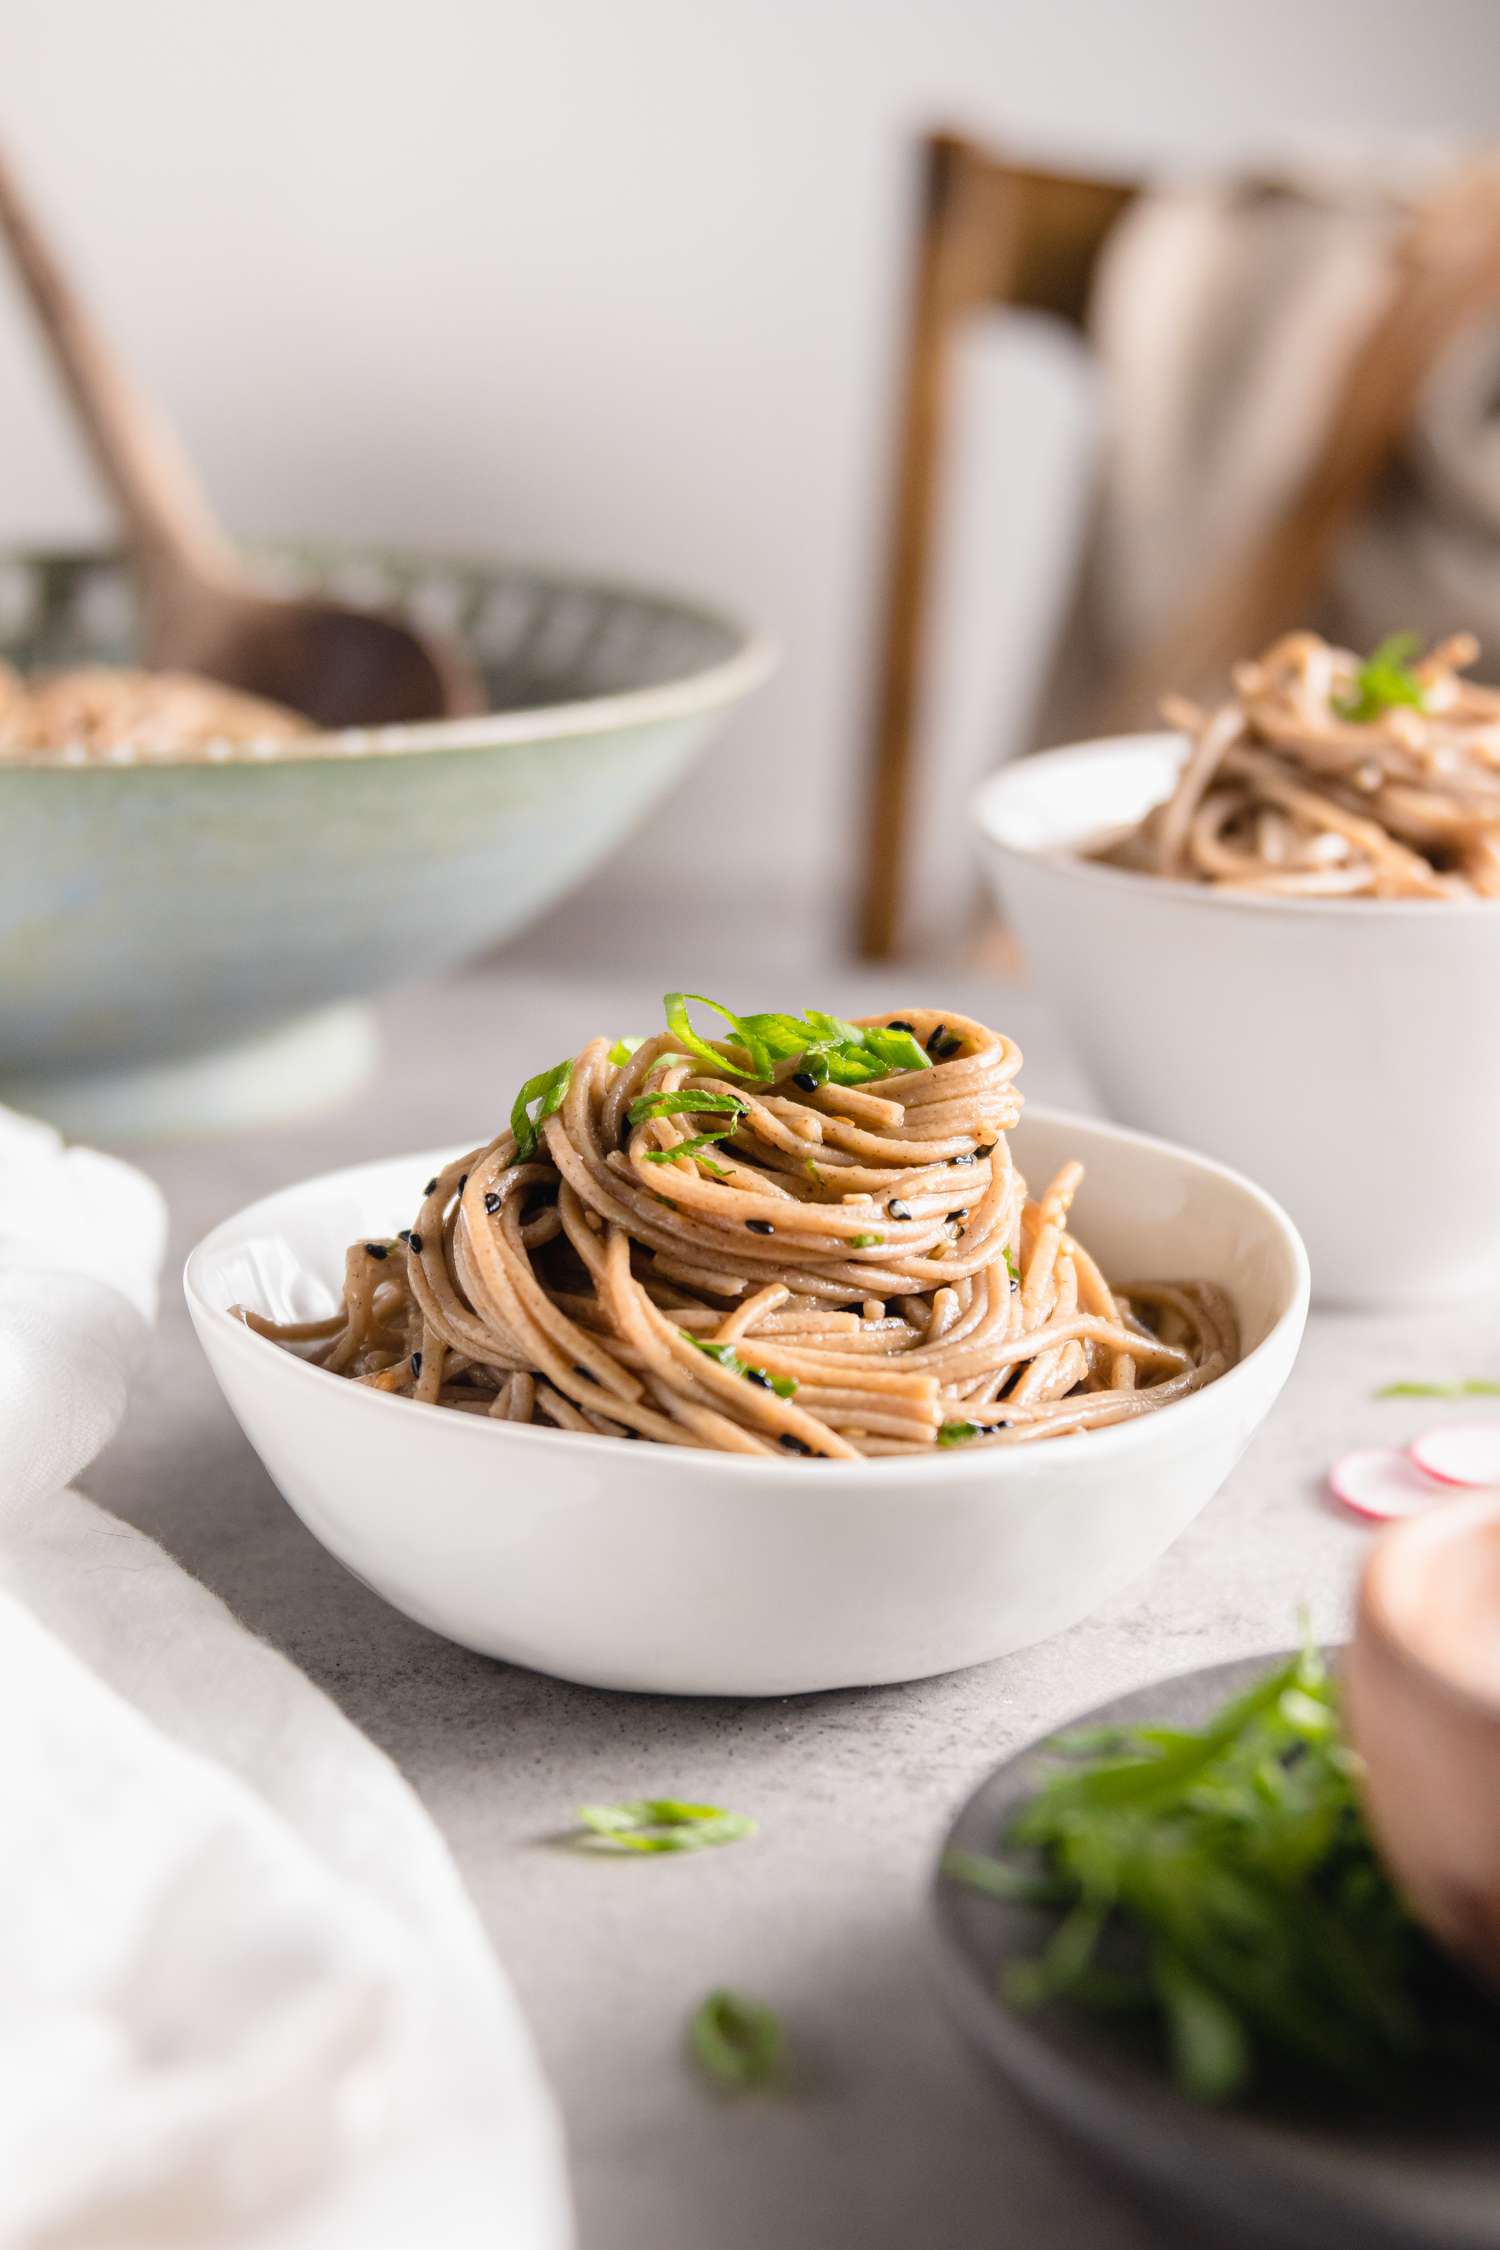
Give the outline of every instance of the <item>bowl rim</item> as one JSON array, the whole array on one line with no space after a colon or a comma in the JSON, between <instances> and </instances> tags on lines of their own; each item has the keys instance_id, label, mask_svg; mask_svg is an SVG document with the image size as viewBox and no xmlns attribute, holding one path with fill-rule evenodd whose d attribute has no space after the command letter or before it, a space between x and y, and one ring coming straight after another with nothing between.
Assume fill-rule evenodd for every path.
<instances>
[{"instance_id":1,"label":"bowl rim","mask_svg":"<svg viewBox=\"0 0 1500 2250\"><path fill-rule=\"evenodd\" d=\"M1051 873L1081 887L1141 897L1143 885L1149 885L1149 896L1218 915L1279 916L1334 920L1335 924L1358 919L1402 924L1415 920L1494 917L1500 928L1500 900L1478 898L1426 899L1312 898L1238 893L1176 877L1152 876L1087 859L1065 843L1025 846L997 832L995 810L1023 772L1065 759L1080 761L1127 746L1170 748L1185 756L1188 737L1178 729L1143 729L1061 743L1011 759L988 774L970 796L970 817L988 850L1008 859L1045 865Z\"/></svg>"},{"instance_id":2,"label":"bowl rim","mask_svg":"<svg viewBox=\"0 0 1500 2250\"><path fill-rule=\"evenodd\" d=\"M1085 1459L1098 1463L1105 1447L1124 1459L1162 1444L1162 1426L1181 1431L1189 1415L1199 1423L1222 1414L1226 1401L1254 1388L1261 1369L1290 1340L1295 1355L1310 1301L1310 1271L1307 1252L1289 1215L1271 1196L1239 1171L1171 1142L1075 1112L1037 1106L1028 1113L1034 1121L1073 1132L1081 1131L1130 1148L1161 1153L1215 1179L1254 1204L1289 1261L1291 1281L1284 1301L1262 1340L1214 1382L1154 1413L1092 1431L1075 1432L1031 1446L968 1448L820 1462L814 1484L862 1478L894 1483L937 1468L944 1481L956 1485L977 1477L1035 1475L1039 1456L1064 1468L1086 1447ZM335 1378L234 1319L227 1308L211 1300L202 1286L205 1267L267 1208L288 1195L328 1193L360 1174L410 1164L414 1178L450 1162L458 1151L445 1148L375 1159L320 1174L262 1196L219 1222L190 1249L182 1271L182 1287L196 1325L208 1320L225 1343L262 1365L259 1355L270 1354L291 1381L327 1385ZM802 1479L807 1473L800 1462L713 1452L695 1447L662 1445L650 1451L651 1464L669 1476L701 1476L709 1463L717 1476ZM604 1436L496 1421L482 1424L500 1444L567 1448L617 1458L622 1441ZM432 1416L443 1428L475 1427L477 1418L344 1382L337 1395L364 1404L355 1411Z\"/></svg>"},{"instance_id":3,"label":"bowl rim","mask_svg":"<svg viewBox=\"0 0 1500 2250\"><path fill-rule=\"evenodd\" d=\"M580 567L370 542L320 542L290 538L245 543L250 561L320 555L332 561L398 560L417 569L489 572L529 580L555 593L586 592L642 601L723 631L733 643L729 654L663 682L517 710L365 728L318 729L288 742L238 744L228 757L90 758L66 762L60 754L0 761L0 774L226 773L533 746L567 738L586 738L722 708L750 693L775 670L781 657L777 641L718 600L689 595L670 585ZM0 563L48 561L103 565L125 559L121 548L27 546L0 542Z\"/></svg>"}]
</instances>

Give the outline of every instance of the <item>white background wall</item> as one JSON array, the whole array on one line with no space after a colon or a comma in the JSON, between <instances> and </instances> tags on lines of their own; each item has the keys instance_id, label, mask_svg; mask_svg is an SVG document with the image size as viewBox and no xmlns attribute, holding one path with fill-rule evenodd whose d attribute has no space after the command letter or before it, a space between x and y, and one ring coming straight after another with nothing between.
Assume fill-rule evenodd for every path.
<instances>
[{"instance_id":1,"label":"white background wall","mask_svg":"<svg viewBox=\"0 0 1500 2250\"><path fill-rule=\"evenodd\" d=\"M308 530L542 554L714 590L773 628L786 649L784 669L614 882L661 876L722 891L725 859L814 912L837 910L856 832L851 815L908 212L910 134L944 118L1008 138L1022 151L1109 166L1212 164L1336 129L1354 135L1500 133L1500 6L1484 0L687 0L5 0L0 13L0 120L129 353L167 399L229 522L247 533ZM105 520L9 290L0 299L0 536L92 533ZM996 472L1011 537L975 616L1009 645L1062 465L1050 358L1021 351Z\"/></svg>"}]
</instances>

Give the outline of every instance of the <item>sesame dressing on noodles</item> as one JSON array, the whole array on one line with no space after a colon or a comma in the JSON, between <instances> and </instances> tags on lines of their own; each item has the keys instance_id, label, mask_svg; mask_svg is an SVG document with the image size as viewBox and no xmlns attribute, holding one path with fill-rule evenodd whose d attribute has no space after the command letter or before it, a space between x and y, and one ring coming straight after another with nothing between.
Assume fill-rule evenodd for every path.
<instances>
[{"instance_id":1,"label":"sesame dressing on noodles","mask_svg":"<svg viewBox=\"0 0 1500 2250\"><path fill-rule=\"evenodd\" d=\"M408 1231L349 1249L342 1308L326 1320L280 1325L244 1310L251 1327L355 1383L463 1412L602 1435L750 1454L842 1458L1035 1440L1153 1413L1213 1379L1237 1357L1235 1314L1221 1291L1200 1281L1109 1283L1066 1225L1082 1169L1072 1162L1033 1200L1004 1139L1021 1114L1016 1045L978 1023L925 1009L851 1024L824 1015L726 1017L730 1034L712 1042L692 1028L684 995L668 995L668 1030L637 1044L599 1038L521 1090L510 1127L433 1178Z\"/></svg>"},{"instance_id":2,"label":"sesame dressing on noodles","mask_svg":"<svg viewBox=\"0 0 1500 2250\"><path fill-rule=\"evenodd\" d=\"M1462 676L1479 652L1470 636L1454 635L1417 662L1414 636L1395 635L1364 660L1305 631L1285 635L1257 662L1236 666L1232 699L1209 711L1176 697L1163 703L1164 717L1187 732L1192 745L1172 795L1138 825L1097 845L1091 857L1144 872L1198 881L1225 890L1283 897L1413 899L1500 898L1500 693Z\"/></svg>"}]
</instances>

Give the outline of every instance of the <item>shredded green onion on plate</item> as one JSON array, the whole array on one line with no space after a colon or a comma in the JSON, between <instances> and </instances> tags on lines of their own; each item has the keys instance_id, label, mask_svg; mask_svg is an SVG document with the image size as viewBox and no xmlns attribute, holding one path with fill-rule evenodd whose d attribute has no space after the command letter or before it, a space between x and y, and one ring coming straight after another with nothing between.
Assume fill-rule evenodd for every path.
<instances>
[{"instance_id":1,"label":"shredded green onion on plate","mask_svg":"<svg viewBox=\"0 0 1500 2250\"><path fill-rule=\"evenodd\" d=\"M1007 2001L1023 2009L1063 2000L1087 2008L1134 2011L1156 2024L1177 2086L1201 2102L1229 2102L1289 2064L1385 2099L1435 2066L1474 2058L1470 1991L1411 1917L1375 1852L1357 1797L1359 1762L1342 1735L1336 1687L1318 1651L1309 1647L1232 1700L1199 1729L1130 1725L1063 1737L1049 1747L1064 1762L1017 1813L995 1857L956 1851L944 1863L947 1877L994 1898L1047 1907L1054 1923L1035 1957L1011 1964L1002 1984Z\"/></svg>"}]
</instances>

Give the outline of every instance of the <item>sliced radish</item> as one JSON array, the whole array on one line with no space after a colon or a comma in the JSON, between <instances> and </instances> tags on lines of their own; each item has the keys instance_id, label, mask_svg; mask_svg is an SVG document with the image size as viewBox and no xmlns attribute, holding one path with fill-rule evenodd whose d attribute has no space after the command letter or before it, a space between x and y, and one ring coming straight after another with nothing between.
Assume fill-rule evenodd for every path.
<instances>
[{"instance_id":1,"label":"sliced radish","mask_svg":"<svg viewBox=\"0 0 1500 2250\"><path fill-rule=\"evenodd\" d=\"M1460 1423L1431 1430L1415 1440L1410 1449L1411 1461L1428 1477L1448 1486L1481 1487L1500 1485L1500 1422Z\"/></svg>"},{"instance_id":2,"label":"sliced radish","mask_svg":"<svg viewBox=\"0 0 1500 2250\"><path fill-rule=\"evenodd\" d=\"M1441 1499L1441 1489L1422 1473L1411 1457L1393 1448L1372 1448L1353 1450L1335 1463L1330 1474L1330 1488L1335 1498L1350 1510L1366 1519L1384 1521L1421 1513Z\"/></svg>"}]
</instances>

